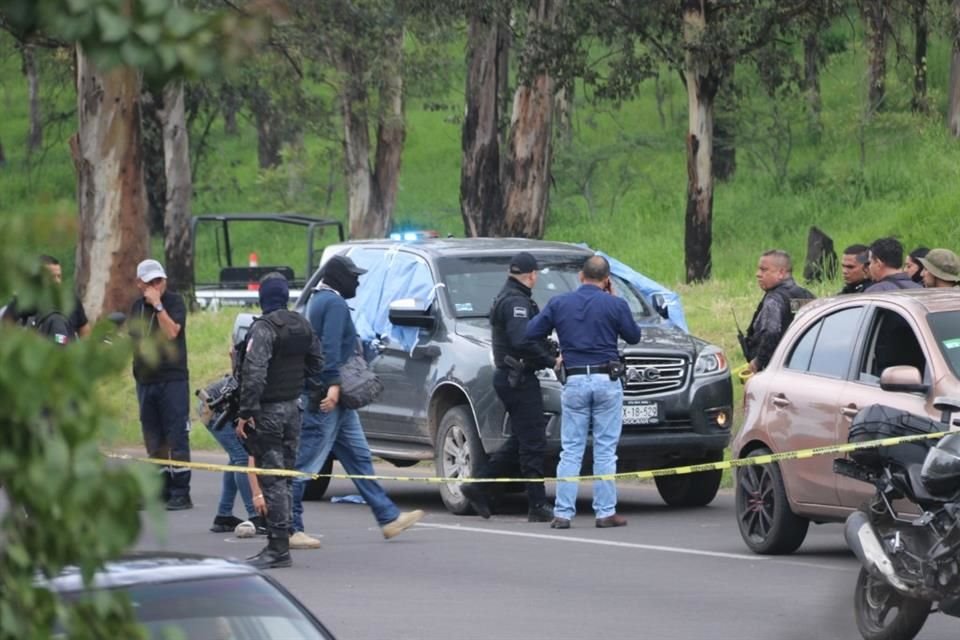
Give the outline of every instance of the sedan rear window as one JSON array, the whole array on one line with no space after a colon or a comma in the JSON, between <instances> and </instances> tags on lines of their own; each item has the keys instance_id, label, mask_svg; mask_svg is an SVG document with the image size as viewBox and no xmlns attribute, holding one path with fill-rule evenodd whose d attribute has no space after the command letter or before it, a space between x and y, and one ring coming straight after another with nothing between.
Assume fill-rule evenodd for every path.
<instances>
[{"instance_id":1,"label":"sedan rear window","mask_svg":"<svg viewBox=\"0 0 960 640\"><path fill-rule=\"evenodd\" d=\"M927 320L932 330L942 354L949 364L955 376L960 377L960 311L946 311L928 314Z\"/></svg>"}]
</instances>

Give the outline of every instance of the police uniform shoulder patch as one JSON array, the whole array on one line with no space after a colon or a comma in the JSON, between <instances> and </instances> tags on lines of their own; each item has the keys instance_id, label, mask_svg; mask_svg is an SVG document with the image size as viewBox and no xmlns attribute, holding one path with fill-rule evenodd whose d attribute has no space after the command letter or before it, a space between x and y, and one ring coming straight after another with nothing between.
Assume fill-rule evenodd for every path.
<instances>
[{"instance_id":1,"label":"police uniform shoulder patch","mask_svg":"<svg viewBox=\"0 0 960 640\"><path fill-rule=\"evenodd\" d=\"M528 311L526 307L520 306L515 306L513 309L513 318L528 318Z\"/></svg>"}]
</instances>

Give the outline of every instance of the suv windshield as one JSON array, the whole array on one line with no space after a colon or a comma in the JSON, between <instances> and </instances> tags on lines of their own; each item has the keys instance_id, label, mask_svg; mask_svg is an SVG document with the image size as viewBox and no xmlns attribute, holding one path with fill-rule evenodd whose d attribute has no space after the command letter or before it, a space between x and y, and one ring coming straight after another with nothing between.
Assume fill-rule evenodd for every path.
<instances>
[{"instance_id":1,"label":"suv windshield","mask_svg":"<svg viewBox=\"0 0 960 640\"><path fill-rule=\"evenodd\" d=\"M492 302L502 287L508 272L511 255L495 256L466 256L441 258L437 260L441 279L457 318L484 318L488 316ZM579 287L578 273L584 261L583 255L536 255L540 266L539 279L533 291L533 297L541 308L556 295L574 290ZM612 276L616 294L627 301L635 319L649 319L653 315L651 309L637 292L622 278Z\"/></svg>"},{"instance_id":2,"label":"suv windshield","mask_svg":"<svg viewBox=\"0 0 960 640\"><path fill-rule=\"evenodd\" d=\"M953 371L954 375L960 377L960 311L943 311L929 314L927 318L941 352Z\"/></svg>"}]
</instances>

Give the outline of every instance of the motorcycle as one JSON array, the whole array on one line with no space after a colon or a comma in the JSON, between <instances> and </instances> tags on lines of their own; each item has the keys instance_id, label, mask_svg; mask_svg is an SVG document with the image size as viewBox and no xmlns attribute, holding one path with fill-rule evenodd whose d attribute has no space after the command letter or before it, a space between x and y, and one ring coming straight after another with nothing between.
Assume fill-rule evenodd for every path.
<instances>
[{"instance_id":1,"label":"motorcycle","mask_svg":"<svg viewBox=\"0 0 960 640\"><path fill-rule=\"evenodd\" d=\"M876 493L846 519L844 533L847 543L862 565L854 593L855 619L864 640L910 640L917 635L932 611L960 618L960 432L938 438L855 451L846 459L834 460L834 472L874 485ZM849 442L949 431L954 413L960 412L960 399L936 398L933 406L942 413L939 421L878 405L865 408L855 417L850 429ZM898 502L905 499L914 506L901 510Z\"/></svg>"}]
</instances>

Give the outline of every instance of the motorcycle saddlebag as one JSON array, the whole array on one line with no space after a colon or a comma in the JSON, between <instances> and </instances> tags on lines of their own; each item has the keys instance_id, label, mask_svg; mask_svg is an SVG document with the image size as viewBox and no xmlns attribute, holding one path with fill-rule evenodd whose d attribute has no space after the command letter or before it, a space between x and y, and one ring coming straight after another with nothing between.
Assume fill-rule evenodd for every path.
<instances>
[{"instance_id":1,"label":"motorcycle saddlebag","mask_svg":"<svg viewBox=\"0 0 960 640\"><path fill-rule=\"evenodd\" d=\"M894 437L919 435L944 431L944 426L938 421L884 405L875 404L865 408L858 413L853 420L849 431L848 442L859 443ZM891 461L903 466L922 463L929 449L937 442L933 439L910 442L891 446L862 449L851 452L849 456L856 463L867 466L881 466Z\"/></svg>"}]
</instances>

